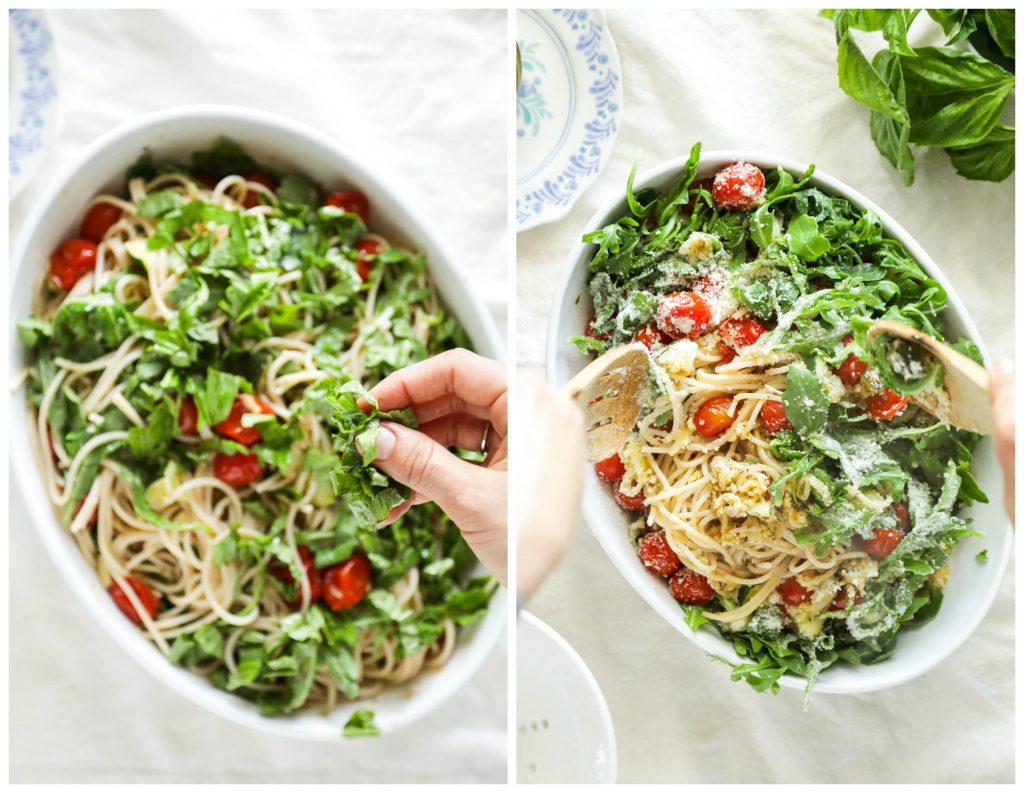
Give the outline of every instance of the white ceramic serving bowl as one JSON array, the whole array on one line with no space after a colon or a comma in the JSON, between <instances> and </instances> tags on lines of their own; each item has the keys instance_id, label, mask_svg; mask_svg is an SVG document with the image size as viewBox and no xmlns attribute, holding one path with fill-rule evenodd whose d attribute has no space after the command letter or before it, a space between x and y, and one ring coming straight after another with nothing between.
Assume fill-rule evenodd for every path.
<instances>
[{"instance_id":1,"label":"white ceramic serving bowl","mask_svg":"<svg viewBox=\"0 0 1024 793\"><path fill-rule=\"evenodd\" d=\"M532 614L521 612L517 629L517 782L553 784L598 783L615 783L617 771L617 755L614 728L605 699L592 673L572 646L558 633Z\"/></svg>"},{"instance_id":2,"label":"white ceramic serving bowl","mask_svg":"<svg viewBox=\"0 0 1024 793\"><path fill-rule=\"evenodd\" d=\"M940 612L929 624L902 632L895 655L879 664L856 666L839 663L825 670L814 685L814 693L859 693L892 687L922 675L953 652L980 624L994 600L1008 564L1013 535L1003 508L1001 475L991 438L986 438L977 446L973 473L991 501L987 504L976 504L965 511L984 536L962 540L952 555L952 571ZM585 481L582 508L584 518L612 561L629 583L663 618L707 652L738 661L732 646L709 627L693 633L662 580L645 571L628 539L626 514L617 506L607 485L597 478L591 466ZM593 306L586 289L587 265L597 247L578 241L572 251L555 297L547 343L547 372L552 383L562 384L583 367L587 359L565 340L583 331ZM975 326L952 287L926 252L893 218L868 199L840 181L816 170L811 183L828 193L844 197L859 207L872 209L880 218L888 235L904 244L909 252L948 293L948 305L944 316L950 336L966 335L980 346L988 366L989 360ZM703 153L696 178L710 177L724 165L740 160L755 163L767 172L781 166L796 175L804 173L808 165L761 153L740 151L712 151ZM635 180L634 189L666 187L680 175L687 158L682 156L643 173ZM595 213L579 237L627 214L624 190ZM803 689L804 679L788 675L779 680L783 686ZM988 553L988 563L981 564L973 558L983 547Z\"/></svg>"},{"instance_id":3,"label":"white ceramic serving bowl","mask_svg":"<svg viewBox=\"0 0 1024 793\"><path fill-rule=\"evenodd\" d=\"M328 188L357 187L369 197L374 229L426 253L434 281L447 306L458 317L479 353L501 360L504 347L480 297L474 295L463 272L455 267L451 254L417 209L394 192L386 177L328 137L292 121L255 110L223 106L188 106L161 111L122 125L96 140L57 180L29 217L15 249L11 296L11 377L15 377L28 361L12 327L31 312L32 294L47 271L50 252L65 238L74 234L87 201L97 193L123 190L125 171L147 147L159 156L187 159L191 152L207 146L222 134L242 144L257 160L277 169L301 171ZM35 529L62 577L104 630L141 665L165 684L207 709L246 726L294 738L338 741L344 724L356 707L371 707L384 735L419 719L459 690L485 661L505 631L505 590L496 591L485 619L460 636L458 649L442 670L421 675L406 685L394 687L371 701L344 705L325 718L315 711L268 718L243 699L214 688L206 680L172 664L121 614L58 520L47 497L39 463L40 450L30 423L22 387L11 398L11 459L18 489L24 498Z\"/></svg>"}]
</instances>

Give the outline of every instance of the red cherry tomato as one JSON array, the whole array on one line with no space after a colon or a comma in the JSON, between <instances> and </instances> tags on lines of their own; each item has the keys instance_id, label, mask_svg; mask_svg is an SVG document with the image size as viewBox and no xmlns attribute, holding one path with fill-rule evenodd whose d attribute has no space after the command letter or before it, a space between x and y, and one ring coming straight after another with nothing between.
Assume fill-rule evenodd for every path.
<instances>
[{"instance_id":1,"label":"red cherry tomato","mask_svg":"<svg viewBox=\"0 0 1024 793\"><path fill-rule=\"evenodd\" d=\"M718 328L718 333L725 345L735 350L750 346L756 342L767 330L758 320L751 316L747 316L739 318L730 318L721 323Z\"/></svg>"},{"instance_id":2,"label":"red cherry tomato","mask_svg":"<svg viewBox=\"0 0 1024 793\"><path fill-rule=\"evenodd\" d=\"M51 256L50 261L51 278L59 288L69 290L76 284L78 280L95 267L98 249L95 243L86 239L75 238L64 241Z\"/></svg>"},{"instance_id":3,"label":"red cherry tomato","mask_svg":"<svg viewBox=\"0 0 1024 793\"><path fill-rule=\"evenodd\" d=\"M98 244L103 240L107 232L122 216L122 210L118 207L108 203L99 203L90 207L82 221L80 231L82 237Z\"/></svg>"},{"instance_id":4,"label":"red cherry tomato","mask_svg":"<svg viewBox=\"0 0 1024 793\"><path fill-rule=\"evenodd\" d=\"M726 431L734 422L735 416L730 414L729 410L732 403L732 398L727 396L712 397L700 405L695 412L693 420L697 432L704 437L709 438L716 437Z\"/></svg>"},{"instance_id":5,"label":"red cherry tomato","mask_svg":"<svg viewBox=\"0 0 1024 793\"><path fill-rule=\"evenodd\" d=\"M358 243L357 248L357 270L361 280L367 282L372 271L374 262L370 260L379 254L383 247L380 242L371 238L365 238Z\"/></svg>"},{"instance_id":6,"label":"red cherry tomato","mask_svg":"<svg viewBox=\"0 0 1024 793\"><path fill-rule=\"evenodd\" d=\"M842 383L848 387L854 387L860 380L869 367L851 352L839 367L837 373ZM849 345L852 341L852 336L848 336L843 339L844 346Z\"/></svg>"},{"instance_id":7,"label":"red cherry tomato","mask_svg":"<svg viewBox=\"0 0 1024 793\"><path fill-rule=\"evenodd\" d=\"M691 291L705 298L713 298L722 293L728 283L729 277L725 272L718 270L713 270L696 279L692 284Z\"/></svg>"},{"instance_id":8,"label":"red cherry tomato","mask_svg":"<svg viewBox=\"0 0 1024 793\"><path fill-rule=\"evenodd\" d=\"M198 425L198 412L196 404L191 396L186 396L183 400L179 409L178 418L179 433L183 436L191 436L196 434Z\"/></svg>"},{"instance_id":9,"label":"red cherry tomato","mask_svg":"<svg viewBox=\"0 0 1024 793\"><path fill-rule=\"evenodd\" d=\"M903 502L896 502L892 505L898 521L898 527L904 534L910 531L910 519L908 505Z\"/></svg>"},{"instance_id":10,"label":"red cherry tomato","mask_svg":"<svg viewBox=\"0 0 1024 793\"><path fill-rule=\"evenodd\" d=\"M358 191L348 191L346 192L337 192L329 194L325 200L325 204L331 206L341 209L343 212L357 215L362 219L364 223L368 221L369 213L369 203L367 197L362 193Z\"/></svg>"},{"instance_id":11,"label":"red cherry tomato","mask_svg":"<svg viewBox=\"0 0 1024 793\"><path fill-rule=\"evenodd\" d=\"M861 548L872 557L877 558L884 558L890 555L900 543L902 539L902 534L896 529L891 529L879 528L875 530L873 537L869 539L861 538Z\"/></svg>"},{"instance_id":12,"label":"red cherry tomato","mask_svg":"<svg viewBox=\"0 0 1024 793\"><path fill-rule=\"evenodd\" d=\"M644 509L644 496L642 492L635 495L628 495L623 493L621 489L621 480L618 484L613 486L614 497L619 506L626 510L641 511Z\"/></svg>"},{"instance_id":13,"label":"red cherry tomato","mask_svg":"<svg viewBox=\"0 0 1024 793\"><path fill-rule=\"evenodd\" d=\"M300 545L298 551L301 563L310 588L310 603L316 602L322 598L322 572L315 567L313 555L308 546ZM267 564L267 572L284 583L294 586L299 589L289 567L278 561L273 561ZM301 602L301 597L298 593L295 600L288 603L294 608L299 606Z\"/></svg>"},{"instance_id":14,"label":"red cherry tomato","mask_svg":"<svg viewBox=\"0 0 1024 793\"><path fill-rule=\"evenodd\" d=\"M708 328L712 318L712 313L706 302L699 296L690 292L679 292L666 295L660 300L656 315L658 328L672 339L697 338Z\"/></svg>"},{"instance_id":15,"label":"red cherry tomato","mask_svg":"<svg viewBox=\"0 0 1024 793\"><path fill-rule=\"evenodd\" d=\"M705 576L684 567L670 579L670 592L673 598L682 603L692 605L702 605L708 603L715 597L716 593Z\"/></svg>"},{"instance_id":16,"label":"red cherry tomato","mask_svg":"<svg viewBox=\"0 0 1024 793\"><path fill-rule=\"evenodd\" d=\"M856 605L860 604L863 599L862 594L858 591L848 586L844 586L839 591L829 607L828 611L843 611L847 606L849 595L851 588L855 592L854 603Z\"/></svg>"},{"instance_id":17,"label":"red cherry tomato","mask_svg":"<svg viewBox=\"0 0 1024 793\"><path fill-rule=\"evenodd\" d=\"M231 455L220 453L216 453L213 460L213 466L216 477L227 484L236 487L242 487L254 481L263 474L264 467L255 454L237 454Z\"/></svg>"},{"instance_id":18,"label":"red cherry tomato","mask_svg":"<svg viewBox=\"0 0 1024 793\"><path fill-rule=\"evenodd\" d=\"M881 391L868 397L864 402L869 416L876 421L890 421L904 412L908 405L908 400L889 388L885 388Z\"/></svg>"},{"instance_id":19,"label":"red cherry tomato","mask_svg":"<svg viewBox=\"0 0 1024 793\"><path fill-rule=\"evenodd\" d=\"M812 591L806 588L799 583L796 578L792 577L783 581L779 586L777 591L784 603L793 606L797 606L810 600L812 596Z\"/></svg>"},{"instance_id":20,"label":"red cherry tomato","mask_svg":"<svg viewBox=\"0 0 1024 793\"><path fill-rule=\"evenodd\" d=\"M614 453L613 455L595 464L595 470L598 476L603 480L609 482L613 482L622 478L625 473L625 467L619 455Z\"/></svg>"},{"instance_id":21,"label":"red cherry tomato","mask_svg":"<svg viewBox=\"0 0 1024 793\"><path fill-rule=\"evenodd\" d=\"M236 396L228 417L223 421L216 425L215 429L218 434L250 447L262 439L262 435L257 427L245 427L241 424L243 415L251 413L256 414L272 415L273 411L265 402L252 395L243 393Z\"/></svg>"},{"instance_id":22,"label":"red cherry tomato","mask_svg":"<svg viewBox=\"0 0 1024 793\"><path fill-rule=\"evenodd\" d=\"M272 191L276 190L276 186L273 180L267 175L257 172L253 172L242 175L246 181L260 184ZM243 206L247 208L252 208L262 203L266 200L265 194L261 191L248 189L242 201Z\"/></svg>"},{"instance_id":23,"label":"red cherry tomato","mask_svg":"<svg viewBox=\"0 0 1024 793\"><path fill-rule=\"evenodd\" d=\"M669 545L664 531L652 531L640 538L638 545L638 555L645 567L663 577L667 577L676 573L682 565L681 561Z\"/></svg>"},{"instance_id":24,"label":"red cherry tomato","mask_svg":"<svg viewBox=\"0 0 1024 793\"><path fill-rule=\"evenodd\" d=\"M712 188L712 195L716 205L729 210L747 210L762 202L765 189L765 180L763 172L755 165L744 162L738 162L727 166L716 173Z\"/></svg>"},{"instance_id":25,"label":"red cherry tomato","mask_svg":"<svg viewBox=\"0 0 1024 793\"><path fill-rule=\"evenodd\" d=\"M763 404L760 415L763 423L766 429L769 433L774 434L782 430L791 429L792 425L789 421L786 415L784 406L781 401L773 400L768 400Z\"/></svg>"},{"instance_id":26,"label":"red cherry tomato","mask_svg":"<svg viewBox=\"0 0 1024 793\"><path fill-rule=\"evenodd\" d=\"M355 555L346 560L323 571L323 597L331 611L338 611L350 608L358 604L366 594L370 584L372 569L367 557Z\"/></svg>"},{"instance_id":27,"label":"red cherry tomato","mask_svg":"<svg viewBox=\"0 0 1024 793\"><path fill-rule=\"evenodd\" d=\"M131 576L125 576L124 579L137 597L150 619L155 617L159 609L160 600L158 596L144 584ZM118 608L131 620L137 624L142 624L142 619L134 606L120 586L115 582L111 582L108 590Z\"/></svg>"},{"instance_id":28,"label":"red cherry tomato","mask_svg":"<svg viewBox=\"0 0 1024 793\"><path fill-rule=\"evenodd\" d=\"M654 325L650 325L639 329L634 336L633 341L642 344L649 349L653 349L655 346L669 343L673 340L662 332Z\"/></svg>"},{"instance_id":29,"label":"red cherry tomato","mask_svg":"<svg viewBox=\"0 0 1024 793\"><path fill-rule=\"evenodd\" d=\"M719 361L716 362L715 367L729 363L734 360L737 356L736 350L720 342L717 346L716 350L721 357Z\"/></svg>"}]
</instances>

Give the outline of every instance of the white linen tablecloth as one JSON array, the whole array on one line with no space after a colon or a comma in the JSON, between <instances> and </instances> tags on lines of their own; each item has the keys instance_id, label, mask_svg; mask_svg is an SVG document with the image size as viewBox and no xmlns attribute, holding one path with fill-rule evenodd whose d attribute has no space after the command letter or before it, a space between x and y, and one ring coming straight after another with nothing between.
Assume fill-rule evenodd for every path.
<instances>
[{"instance_id":1,"label":"white linen tablecloth","mask_svg":"<svg viewBox=\"0 0 1024 793\"><path fill-rule=\"evenodd\" d=\"M618 739L620 782L1013 782L1014 774L1013 574L1007 576L997 601L978 631L951 658L920 679L887 691L855 696L817 696L809 713L802 711L802 692L785 689L777 696L755 694L663 621L626 583L581 521L567 557L527 607L569 640L591 668L608 701ZM845 96L837 86L833 26L810 11L608 12L608 24L618 46L624 85L623 123L611 161L564 221L520 234L517 241L518 345L520 363L541 368L552 297L568 252L595 209L622 190L634 157L642 150L641 170L686 153L697 139L706 150L735 148L769 152L814 164L862 192L892 214L930 253L958 290L994 358L1013 356L1014 187L1012 180L999 184L967 181L956 175L943 152L918 152L916 183L908 189L876 151L868 132L868 111Z\"/></svg>"},{"instance_id":2,"label":"white linen tablecloth","mask_svg":"<svg viewBox=\"0 0 1024 793\"><path fill-rule=\"evenodd\" d=\"M217 103L244 105L284 115L329 134L391 175L396 191L417 203L490 298L500 328L505 329L506 231L507 16L505 11L421 12L221 11L211 7L201 12L113 11L53 12L50 17L59 52L62 127L58 144L44 168L11 208L11 239L50 180L99 134L140 114L180 104ZM506 778L506 652L503 646L463 690L422 722L382 739L319 744L283 739L248 730L202 710L158 683L117 648L74 601L35 537L19 495L13 493L11 511L11 778L17 782L322 782L503 782Z\"/></svg>"}]
</instances>

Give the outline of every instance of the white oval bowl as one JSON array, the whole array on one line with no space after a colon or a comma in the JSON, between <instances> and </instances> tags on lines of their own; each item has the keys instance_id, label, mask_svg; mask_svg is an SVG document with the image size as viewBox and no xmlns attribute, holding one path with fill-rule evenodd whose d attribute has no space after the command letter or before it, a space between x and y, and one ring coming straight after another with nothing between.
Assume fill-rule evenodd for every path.
<instances>
[{"instance_id":1,"label":"white oval bowl","mask_svg":"<svg viewBox=\"0 0 1024 793\"><path fill-rule=\"evenodd\" d=\"M517 782L534 784L615 783L617 774L617 757L615 733L609 709L595 678L583 660L567 640L538 618L525 611L520 613L517 631Z\"/></svg>"},{"instance_id":2,"label":"white oval bowl","mask_svg":"<svg viewBox=\"0 0 1024 793\"><path fill-rule=\"evenodd\" d=\"M158 156L188 159L191 152L208 146L219 135L239 141L256 159L278 169L301 171L326 187L356 186L370 198L373 229L406 242L427 255L431 276L447 306L461 322L479 353L501 360L504 347L481 299L474 295L463 272L455 267L451 254L420 213L395 193L385 177L324 135L292 121L256 110L224 106L188 106L156 112L120 126L95 141L57 180L26 221L15 250L11 297L11 377L19 375L28 360L14 330L15 323L31 313L32 294L47 271L49 255L59 242L75 232L87 201L98 192L123 190L125 171L147 146ZM506 629L505 590L496 591L485 618L460 636L458 649L442 670L422 674L405 685L392 687L374 699L343 705L325 717L317 711L266 717L254 705L237 696L217 690L203 678L172 664L121 614L61 524L45 492L38 447L22 387L13 394L10 443L12 468L36 531L59 572L103 629L139 664L171 688L204 708L249 727L293 738L338 741L345 722L357 707L371 707L384 735L420 719L459 690L482 665ZM33 455L32 464L26 464L26 453Z\"/></svg>"},{"instance_id":3,"label":"white oval bowl","mask_svg":"<svg viewBox=\"0 0 1024 793\"><path fill-rule=\"evenodd\" d=\"M926 625L900 632L895 655L877 664L856 666L840 662L824 670L814 685L814 693L860 693L888 688L912 680L937 665L963 643L979 625L995 599L1011 554L1012 532L1002 504L1002 477L991 438L986 437L977 445L972 471L991 502L974 505L963 511L984 536L963 538L952 554L952 571L939 614ZM707 652L735 662L740 660L729 643L708 627L695 632L686 625L682 611L670 595L664 581L645 571L628 539L626 515L615 502L608 486L597 477L591 465L584 483L582 515L611 560L635 590L671 625ZM592 304L586 289L587 265L597 246L577 240L556 293L547 340L547 372L550 382L560 386L585 365L587 359L566 341L569 336L581 334L589 318ZM987 366L991 363L975 326L953 288L927 253L896 221L873 202L840 181L816 170L810 183L827 193L843 197L858 207L875 211L889 236L901 242L929 276L939 282L948 294L948 304L943 314L949 336L967 335L980 346ZM743 159L769 171L781 166L795 175L804 174L808 165L775 156L743 151L710 151L702 154L696 178L710 177L724 165ZM682 156L642 173L634 182L634 191L648 187L665 188L681 173L687 158ZM624 190L595 213L579 237L627 214ZM803 689L807 681L787 673L778 681L785 687ZM976 563L974 555L987 548L988 563Z\"/></svg>"}]
</instances>

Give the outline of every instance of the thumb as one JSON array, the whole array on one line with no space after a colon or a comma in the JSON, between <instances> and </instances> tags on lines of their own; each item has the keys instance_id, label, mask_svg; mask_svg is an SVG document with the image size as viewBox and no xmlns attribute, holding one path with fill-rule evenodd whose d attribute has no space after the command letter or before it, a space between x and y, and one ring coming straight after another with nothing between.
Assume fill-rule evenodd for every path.
<instances>
[{"instance_id":1,"label":"thumb","mask_svg":"<svg viewBox=\"0 0 1024 793\"><path fill-rule=\"evenodd\" d=\"M487 470L460 459L425 434L396 423L384 422L380 426L376 444L377 454L374 464L384 473L435 503L459 524L460 501L465 501L467 493L475 492L474 482Z\"/></svg>"}]
</instances>

